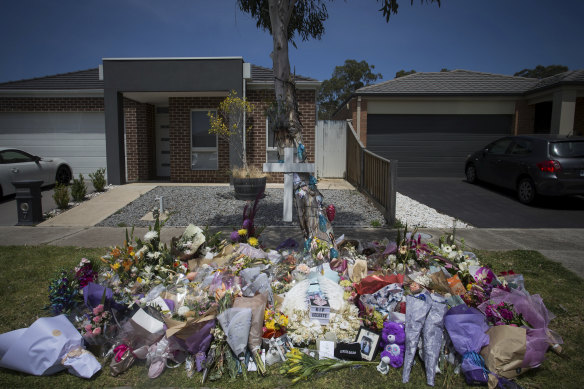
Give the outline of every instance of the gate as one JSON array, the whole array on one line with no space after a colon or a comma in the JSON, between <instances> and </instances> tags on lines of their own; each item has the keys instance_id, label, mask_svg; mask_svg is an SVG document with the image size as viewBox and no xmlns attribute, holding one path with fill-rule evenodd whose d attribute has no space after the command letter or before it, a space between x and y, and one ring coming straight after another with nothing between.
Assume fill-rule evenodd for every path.
<instances>
[{"instance_id":1,"label":"gate","mask_svg":"<svg viewBox=\"0 0 584 389\"><path fill-rule=\"evenodd\" d=\"M320 178L344 178L346 171L346 131L347 125L346 121L321 120L323 121L317 121L316 130L316 164L317 176Z\"/></svg>"}]
</instances>

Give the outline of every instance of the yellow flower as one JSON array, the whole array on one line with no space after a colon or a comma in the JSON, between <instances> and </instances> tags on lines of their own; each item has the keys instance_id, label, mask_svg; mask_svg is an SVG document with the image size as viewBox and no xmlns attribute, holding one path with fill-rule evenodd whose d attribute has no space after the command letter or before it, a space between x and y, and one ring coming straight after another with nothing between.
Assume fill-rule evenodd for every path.
<instances>
[{"instance_id":1,"label":"yellow flower","mask_svg":"<svg viewBox=\"0 0 584 389\"><path fill-rule=\"evenodd\" d=\"M265 323L267 329L271 330L275 330L275 328L276 324L274 320L271 320Z\"/></svg>"},{"instance_id":2,"label":"yellow flower","mask_svg":"<svg viewBox=\"0 0 584 389\"><path fill-rule=\"evenodd\" d=\"M120 264L118 263L116 263L113 265L110 266L115 270L117 270L120 266Z\"/></svg>"},{"instance_id":3,"label":"yellow flower","mask_svg":"<svg viewBox=\"0 0 584 389\"><path fill-rule=\"evenodd\" d=\"M471 283L467 284L466 290L467 289L469 292L472 288L472 284Z\"/></svg>"},{"instance_id":4,"label":"yellow flower","mask_svg":"<svg viewBox=\"0 0 584 389\"><path fill-rule=\"evenodd\" d=\"M247 229L240 229L239 231L238 229L238 234L241 236L247 235Z\"/></svg>"},{"instance_id":5,"label":"yellow flower","mask_svg":"<svg viewBox=\"0 0 584 389\"><path fill-rule=\"evenodd\" d=\"M136 281L139 283L142 283L142 281L141 277L137 277Z\"/></svg>"},{"instance_id":6,"label":"yellow flower","mask_svg":"<svg viewBox=\"0 0 584 389\"><path fill-rule=\"evenodd\" d=\"M248 242L251 246L255 246L254 247L258 245L258 239L254 237L250 237L248 240Z\"/></svg>"},{"instance_id":7,"label":"yellow flower","mask_svg":"<svg viewBox=\"0 0 584 389\"><path fill-rule=\"evenodd\" d=\"M135 252L133 251L132 251L128 254L133 257L134 255L135 257Z\"/></svg>"}]
</instances>

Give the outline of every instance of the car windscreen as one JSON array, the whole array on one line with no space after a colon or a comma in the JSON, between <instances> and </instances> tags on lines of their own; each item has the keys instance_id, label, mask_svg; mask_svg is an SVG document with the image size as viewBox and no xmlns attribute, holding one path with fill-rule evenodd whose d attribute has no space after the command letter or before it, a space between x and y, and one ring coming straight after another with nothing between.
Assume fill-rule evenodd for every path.
<instances>
[{"instance_id":1,"label":"car windscreen","mask_svg":"<svg viewBox=\"0 0 584 389\"><path fill-rule=\"evenodd\" d=\"M550 144L550 155L553 157L567 158L584 157L584 141L564 141L560 142L554 142Z\"/></svg>"}]
</instances>

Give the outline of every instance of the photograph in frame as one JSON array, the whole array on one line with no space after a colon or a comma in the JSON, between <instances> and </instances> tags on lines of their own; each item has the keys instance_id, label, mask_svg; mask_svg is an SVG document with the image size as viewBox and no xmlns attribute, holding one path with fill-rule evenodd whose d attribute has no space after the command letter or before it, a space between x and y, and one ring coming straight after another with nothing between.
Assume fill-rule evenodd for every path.
<instances>
[{"instance_id":1,"label":"photograph in frame","mask_svg":"<svg viewBox=\"0 0 584 389\"><path fill-rule=\"evenodd\" d=\"M364 327L361 327L357 335L356 341L359 345L361 353L363 359L368 361L372 361L376 353L379 343L380 338L380 334L370 330Z\"/></svg>"}]
</instances>

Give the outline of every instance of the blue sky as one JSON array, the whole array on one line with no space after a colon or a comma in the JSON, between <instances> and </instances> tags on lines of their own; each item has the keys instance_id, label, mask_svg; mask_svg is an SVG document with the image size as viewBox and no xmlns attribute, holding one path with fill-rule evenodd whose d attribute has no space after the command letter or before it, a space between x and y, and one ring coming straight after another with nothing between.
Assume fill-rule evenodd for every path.
<instances>
[{"instance_id":1,"label":"blue sky","mask_svg":"<svg viewBox=\"0 0 584 389\"><path fill-rule=\"evenodd\" d=\"M378 11L379 3L375 0L336 0L326 3L331 17L325 22L326 31L322 39L297 43L298 49L290 48L290 60L297 73L322 80L330 78L335 66L340 65L347 59L365 60L387 79L392 79L397 70L438 71L442 68L472 70L510 75L522 69L542 65L561 64L573 69L584 69L584 0L443 0L440 8L434 4L422 4L417 0L410 6L409 0L401 0L398 14L387 23ZM268 33L257 29L254 20L239 11L235 0L0 0L0 82L30 78L97 67L102 58L123 57L186 57L241 56L248 62L271 68L272 40Z\"/></svg>"}]
</instances>

